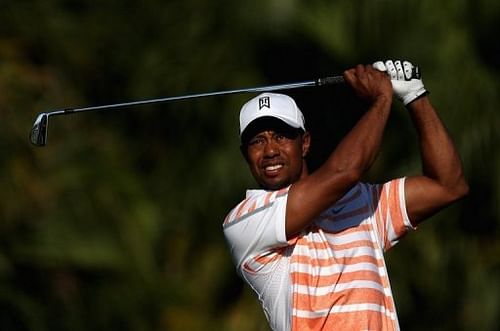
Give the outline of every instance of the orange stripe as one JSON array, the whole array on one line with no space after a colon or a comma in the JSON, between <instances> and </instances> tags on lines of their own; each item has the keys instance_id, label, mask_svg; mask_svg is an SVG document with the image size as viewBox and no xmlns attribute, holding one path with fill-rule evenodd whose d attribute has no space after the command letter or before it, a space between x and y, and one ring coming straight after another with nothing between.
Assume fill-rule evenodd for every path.
<instances>
[{"instance_id":1,"label":"orange stripe","mask_svg":"<svg viewBox=\"0 0 500 331\"><path fill-rule=\"evenodd\" d=\"M285 194L289 189L289 187L285 187L287 188L283 188L277 192L276 197L278 197Z\"/></svg>"},{"instance_id":2,"label":"orange stripe","mask_svg":"<svg viewBox=\"0 0 500 331\"><path fill-rule=\"evenodd\" d=\"M383 231L380 220L380 216L378 208L378 204L380 199L380 189L381 185L375 185L371 187L372 200L371 202L372 206L372 210L374 214L374 218L377 225L377 232L378 238L384 238Z\"/></svg>"},{"instance_id":3,"label":"orange stripe","mask_svg":"<svg viewBox=\"0 0 500 331\"><path fill-rule=\"evenodd\" d=\"M376 259L374 256L366 255L351 257L347 256L345 257L323 258L325 259L317 258L312 258L306 255L298 255L293 261L293 263L307 264L313 267L329 267L335 265L351 265L359 263L371 263L379 267L383 267L383 260Z\"/></svg>"},{"instance_id":4,"label":"orange stripe","mask_svg":"<svg viewBox=\"0 0 500 331\"><path fill-rule=\"evenodd\" d=\"M383 228L381 225L380 218L380 214L378 209L378 205L380 198L380 185L377 185L372 187L372 212L373 210L374 221L376 224L377 233L376 234L379 239L380 237L380 241L383 242L384 241Z\"/></svg>"},{"instance_id":5,"label":"orange stripe","mask_svg":"<svg viewBox=\"0 0 500 331\"><path fill-rule=\"evenodd\" d=\"M331 244L330 242L330 247L331 247L335 250L340 250L356 248L362 247L375 248L375 244L370 240L357 240L359 241L355 241L343 244Z\"/></svg>"},{"instance_id":6,"label":"orange stripe","mask_svg":"<svg viewBox=\"0 0 500 331\"><path fill-rule=\"evenodd\" d=\"M237 219L241 217L242 216L245 205L250 201L250 198L248 198L241 202L241 203L237 211L235 219Z\"/></svg>"},{"instance_id":7,"label":"orange stripe","mask_svg":"<svg viewBox=\"0 0 500 331\"><path fill-rule=\"evenodd\" d=\"M359 280L362 281L372 281L378 283L382 286L382 281L381 276L377 273L373 271L367 270L362 270L358 271L343 273L339 273L331 275L317 276L306 273L293 272L291 273L293 284L300 285L312 286L317 287L322 287L329 286L335 284L344 284Z\"/></svg>"},{"instance_id":8,"label":"orange stripe","mask_svg":"<svg viewBox=\"0 0 500 331\"><path fill-rule=\"evenodd\" d=\"M399 201L399 180L391 182L392 190L391 188L390 203L390 210L392 225L395 232L398 237L402 234L402 229L403 221L401 207Z\"/></svg>"},{"instance_id":9,"label":"orange stripe","mask_svg":"<svg viewBox=\"0 0 500 331\"><path fill-rule=\"evenodd\" d=\"M264 206L267 206L270 202L271 197L274 192L268 192L265 197Z\"/></svg>"},{"instance_id":10,"label":"orange stripe","mask_svg":"<svg viewBox=\"0 0 500 331\"><path fill-rule=\"evenodd\" d=\"M371 239L371 236L368 234L365 236L360 236L352 241L341 244L337 244L333 242L339 236L323 231L327 239L331 239L332 241L324 242L326 241L313 241L308 238L304 237L298 239L296 245L308 246L309 249L313 250L333 248L338 250L342 249L346 249L360 247L366 247L375 248L378 246ZM370 238L368 241L366 237Z\"/></svg>"},{"instance_id":11,"label":"orange stripe","mask_svg":"<svg viewBox=\"0 0 500 331\"><path fill-rule=\"evenodd\" d=\"M223 225L226 225L228 222L230 218L231 217L229 217L231 213L228 213L225 219L224 220Z\"/></svg>"},{"instance_id":12,"label":"orange stripe","mask_svg":"<svg viewBox=\"0 0 500 331\"><path fill-rule=\"evenodd\" d=\"M327 330L380 330L389 331L396 330L395 322L382 313L374 311L362 311L358 312L351 312L331 314L325 317L311 319L305 318L301 318L294 316L292 320L292 331L299 331L308 330L312 331Z\"/></svg>"},{"instance_id":13,"label":"orange stripe","mask_svg":"<svg viewBox=\"0 0 500 331\"><path fill-rule=\"evenodd\" d=\"M321 240L323 241L314 241L309 238L309 237L305 236L301 237L297 235L297 239L295 243L296 246L300 245L302 246L306 246L310 249L315 250L325 249L329 249L330 246L327 241ZM311 227L310 229L310 233L318 232L318 228L314 227L315 228Z\"/></svg>"},{"instance_id":14,"label":"orange stripe","mask_svg":"<svg viewBox=\"0 0 500 331\"><path fill-rule=\"evenodd\" d=\"M359 241L355 241L344 244L339 244L335 245L330 243L328 248L322 247L324 246L317 243L297 243L295 249L294 253L291 257L291 262L298 262L301 258L305 256L307 257L308 251L326 250L346 250L360 248L365 248L369 249L374 250L374 242L365 240L361 240ZM303 253L300 252L298 246L307 246L303 248ZM318 258L317 260L323 260ZM341 259L343 257L338 257Z\"/></svg>"},{"instance_id":15,"label":"orange stripe","mask_svg":"<svg viewBox=\"0 0 500 331\"><path fill-rule=\"evenodd\" d=\"M258 202L254 201L248 210L248 214L249 213L253 212L256 208L257 203Z\"/></svg>"},{"instance_id":16,"label":"orange stripe","mask_svg":"<svg viewBox=\"0 0 500 331\"><path fill-rule=\"evenodd\" d=\"M370 232L372 227L368 224L362 224L358 226L335 230L326 229L322 229L324 233L335 234L349 234L361 232Z\"/></svg>"},{"instance_id":17,"label":"orange stripe","mask_svg":"<svg viewBox=\"0 0 500 331\"><path fill-rule=\"evenodd\" d=\"M321 296L315 296L303 294L294 294L294 309L314 312L329 309L334 306L357 304L376 304L385 307L386 299L383 293L374 289L366 288L360 288L356 289L352 289L348 290Z\"/></svg>"},{"instance_id":18,"label":"orange stripe","mask_svg":"<svg viewBox=\"0 0 500 331\"><path fill-rule=\"evenodd\" d=\"M387 192L388 188L385 184L381 189L380 196L380 198L378 202L376 213L376 221L382 235L381 239L382 238L384 242L384 247L388 247L389 244L388 239L386 228L386 223L385 223L387 215Z\"/></svg>"},{"instance_id":19,"label":"orange stripe","mask_svg":"<svg viewBox=\"0 0 500 331\"><path fill-rule=\"evenodd\" d=\"M255 257L253 260L258 263L265 264L266 264L282 257L282 252L287 248L285 247L281 248L275 249L274 250L260 256Z\"/></svg>"}]
</instances>

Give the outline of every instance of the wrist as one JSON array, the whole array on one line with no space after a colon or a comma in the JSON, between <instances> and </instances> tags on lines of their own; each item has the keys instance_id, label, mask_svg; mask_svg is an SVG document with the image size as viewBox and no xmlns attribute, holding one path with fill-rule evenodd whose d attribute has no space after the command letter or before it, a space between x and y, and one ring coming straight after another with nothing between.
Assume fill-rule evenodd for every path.
<instances>
[{"instance_id":1,"label":"wrist","mask_svg":"<svg viewBox=\"0 0 500 331\"><path fill-rule=\"evenodd\" d=\"M372 105L373 108L390 109L392 102L392 96L390 95L381 94L376 97L373 102Z\"/></svg>"},{"instance_id":2,"label":"wrist","mask_svg":"<svg viewBox=\"0 0 500 331\"><path fill-rule=\"evenodd\" d=\"M367 111L376 114L381 117L386 118L388 117L391 109L392 103L392 99L390 96L384 95L380 95L375 98L372 102Z\"/></svg>"},{"instance_id":3,"label":"wrist","mask_svg":"<svg viewBox=\"0 0 500 331\"><path fill-rule=\"evenodd\" d=\"M405 106L406 106L418 99L427 95L429 92L425 90L426 89L422 86L420 89L416 90L406 94L407 95L402 96L401 100Z\"/></svg>"},{"instance_id":4,"label":"wrist","mask_svg":"<svg viewBox=\"0 0 500 331\"><path fill-rule=\"evenodd\" d=\"M430 101L428 97L429 92L426 92L412 101L406 105L406 108L411 111L418 111L419 109L423 109L429 107L430 105Z\"/></svg>"}]
</instances>

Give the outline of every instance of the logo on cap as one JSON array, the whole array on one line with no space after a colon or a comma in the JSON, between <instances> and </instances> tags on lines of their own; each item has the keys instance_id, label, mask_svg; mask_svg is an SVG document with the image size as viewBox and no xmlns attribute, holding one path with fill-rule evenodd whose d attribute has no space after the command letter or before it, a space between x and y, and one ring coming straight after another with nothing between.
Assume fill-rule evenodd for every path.
<instances>
[{"instance_id":1,"label":"logo on cap","mask_svg":"<svg viewBox=\"0 0 500 331\"><path fill-rule=\"evenodd\" d=\"M266 96L264 97L259 98L259 110L260 110L265 107L270 108L270 97Z\"/></svg>"}]
</instances>

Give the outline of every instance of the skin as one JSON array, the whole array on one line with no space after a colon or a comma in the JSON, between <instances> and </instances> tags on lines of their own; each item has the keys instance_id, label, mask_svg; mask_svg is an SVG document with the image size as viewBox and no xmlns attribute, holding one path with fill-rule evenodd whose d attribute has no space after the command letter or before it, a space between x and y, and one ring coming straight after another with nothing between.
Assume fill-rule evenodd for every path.
<instances>
[{"instance_id":1,"label":"skin","mask_svg":"<svg viewBox=\"0 0 500 331\"><path fill-rule=\"evenodd\" d=\"M412 224L416 225L448 205L468 194L469 188L464 175L460 158L448 133L438 115L426 96L413 102L408 107L412 120L419 136L420 151L422 162L423 175L407 178L405 185L407 208Z\"/></svg>"},{"instance_id":2,"label":"skin","mask_svg":"<svg viewBox=\"0 0 500 331\"><path fill-rule=\"evenodd\" d=\"M293 138L288 137L282 133L275 130L267 130L259 133L250 140L247 149L247 159L251 173L261 187L268 190L276 190L285 187L302 179L308 175L307 167L305 163L305 157L309 151L310 141L310 134L306 133Z\"/></svg>"},{"instance_id":3,"label":"skin","mask_svg":"<svg viewBox=\"0 0 500 331\"><path fill-rule=\"evenodd\" d=\"M288 195L286 214L286 234L289 239L310 224L321 212L341 198L347 191L355 185L372 165L379 151L384 130L390 113L393 94L391 82L386 74L375 69L371 66L359 65L344 72L345 81L354 90L358 97L366 101L369 105L368 110L338 145L323 165L313 173L309 174L305 160L310 147L311 139L308 132L296 137L289 137L270 129L256 134L242 150L252 173L258 184L264 189L275 190L291 185ZM468 191L458 154L449 135L427 97L423 97L407 105L418 134L423 172L421 176L409 177L405 182L405 190L408 216L414 226L441 209L464 196Z\"/></svg>"}]
</instances>

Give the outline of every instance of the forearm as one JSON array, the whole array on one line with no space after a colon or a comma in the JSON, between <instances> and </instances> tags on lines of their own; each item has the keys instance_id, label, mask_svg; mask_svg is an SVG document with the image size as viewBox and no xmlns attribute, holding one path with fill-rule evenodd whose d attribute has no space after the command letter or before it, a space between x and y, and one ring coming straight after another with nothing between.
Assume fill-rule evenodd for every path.
<instances>
[{"instance_id":1,"label":"forearm","mask_svg":"<svg viewBox=\"0 0 500 331\"><path fill-rule=\"evenodd\" d=\"M383 134L389 115L392 103L392 87L389 79L385 74L369 66L359 65L344 72L344 77L358 97L363 100L369 105L368 109L349 132L341 141L324 164L303 183L304 192L315 199L319 210L333 203L343 195L349 189L353 186L373 163L379 151Z\"/></svg>"},{"instance_id":2,"label":"forearm","mask_svg":"<svg viewBox=\"0 0 500 331\"><path fill-rule=\"evenodd\" d=\"M358 178L364 174L374 162L379 151L383 135L390 111L392 100L385 96L381 96L375 101L354 127L342 140L326 162L325 166L330 174L349 171L354 173Z\"/></svg>"},{"instance_id":3,"label":"forearm","mask_svg":"<svg viewBox=\"0 0 500 331\"><path fill-rule=\"evenodd\" d=\"M344 72L344 78L358 96L370 105L368 110L342 140L323 165L312 174L293 184L288 194L287 215L287 235L289 236L307 225L319 214L342 197L346 192L356 184L364 173L371 165L375 159L379 149L386 123L388 119L392 101L392 89L390 81L385 74L368 66L359 65Z\"/></svg>"},{"instance_id":4,"label":"forearm","mask_svg":"<svg viewBox=\"0 0 500 331\"><path fill-rule=\"evenodd\" d=\"M345 80L353 89L359 98L367 102L370 106L368 110L361 118L354 127L341 141L324 166L326 169L327 175L347 173L352 180L357 181L373 163L379 151L380 146L383 134L389 115L392 103L392 86L386 74L379 71L370 66L357 66L356 68L348 70L344 73Z\"/></svg>"},{"instance_id":5,"label":"forearm","mask_svg":"<svg viewBox=\"0 0 500 331\"><path fill-rule=\"evenodd\" d=\"M354 185L358 182L363 174L368 170L375 160L380 148L383 134L390 112L391 100L384 96L377 99L349 132L341 141L323 165L314 173L310 176L310 180L314 180L314 186L318 195L317 201L323 201L322 208L330 205L341 197Z\"/></svg>"},{"instance_id":6,"label":"forearm","mask_svg":"<svg viewBox=\"0 0 500 331\"><path fill-rule=\"evenodd\" d=\"M374 161L379 150L385 126L388 119L392 100L384 96L376 101L351 130L342 140L324 164L312 174L306 178L294 184L290 190L288 198L287 215L287 235L289 236L300 230L321 212L341 198L351 188L356 184L364 173Z\"/></svg>"}]
</instances>

